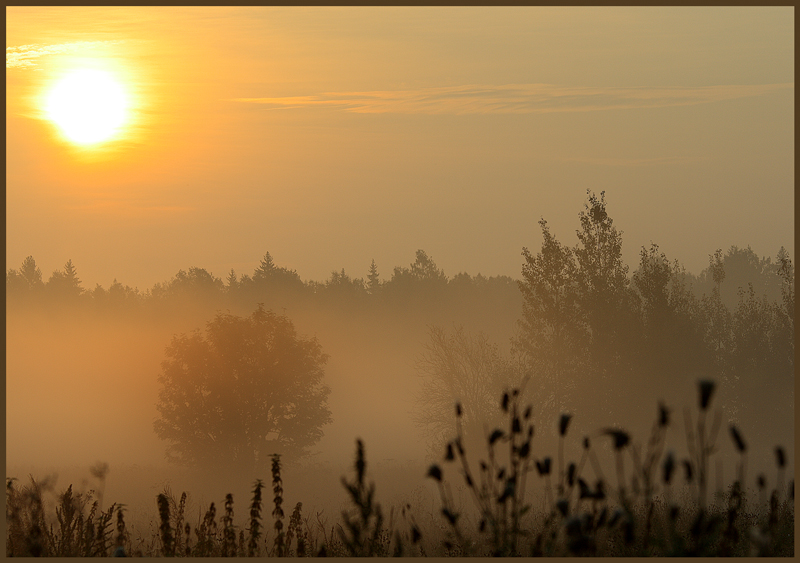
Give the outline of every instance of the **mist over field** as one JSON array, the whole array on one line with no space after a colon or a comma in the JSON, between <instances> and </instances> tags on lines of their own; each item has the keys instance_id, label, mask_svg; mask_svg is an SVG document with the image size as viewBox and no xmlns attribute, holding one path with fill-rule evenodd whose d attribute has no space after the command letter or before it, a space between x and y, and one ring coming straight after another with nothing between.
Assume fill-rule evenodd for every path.
<instances>
[{"instance_id":1,"label":"mist over field","mask_svg":"<svg viewBox=\"0 0 800 563\"><path fill-rule=\"evenodd\" d=\"M793 7L38 7L12 6L6 10L6 555L593 555L793 555L794 446L795 20Z\"/></svg>"},{"instance_id":2,"label":"mist over field","mask_svg":"<svg viewBox=\"0 0 800 563\"><path fill-rule=\"evenodd\" d=\"M636 448L645 446L662 404L669 410L668 450L687 459L685 415L697 411L697 384L702 379L718 383L712 405L723 423L709 477L711 491L725 491L736 478L736 445L727 433L730 423L740 429L748 444L747 486L755 490L755 475L774 475L774 448L781 445L789 458L788 475L793 474L794 437L793 352L786 356L794 329L782 321L790 289L791 261L782 250L774 260L735 247L709 255L709 267L695 276L653 249L642 249L642 263L630 275L614 255L624 288L612 317L594 317L581 288L580 271L553 265L554 250L567 248L551 236L543 222L544 242L540 251L524 250L522 278L446 275L424 251L418 251L414 262L383 277L374 262L365 277L353 277L335 270L326 281L302 281L297 273L275 264L268 252L255 272L223 280L202 268L191 268L141 293L117 281L111 288L84 289L72 262L46 280L32 257L7 274L7 475L57 476L58 488L73 484L82 491L102 489L104 498L125 504L145 522L155 514L154 496L165 490L190 493L188 507L201 513L209 502L221 503L226 493L247 500L254 479L270 480L263 453L257 469L214 442L205 461L167 463L164 441L153 431L169 358L178 358L167 348L176 336L211 336L212 321L241 322L261 311L289 321L300 339L314 339L325 355L322 378L331 419L300 456L284 453L284 488L288 502L303 502L307 513L336 519L348 500L340 478L353 473L356 438L365 444L369 477L377 483L377 500L397 510L413 502L435 523L437 496L425 468L443 458L445 444L456 437L456 402L472 417L464 443L473 462L486 458L484 439L499 423L501 393L522 388L522 402L531 405L535 433L531 448L535 459L556 456L558 417L571 414L570 438L565 450L568 460L580 457L584 437L594 442L603 473L614 474L612 441L601 434L610 428L628 431ZM599 228L618 234L605 213L605 202L590 194L583 213L585 234ZM554 335L593 326L596 338L554 341ZM202 418L215 412L215 384L209 383L209 406L185 404ZM181 363L189 378L207 377L190 368L200 349L190 348ZM244 376L212 371L224 387ZM616 335L603 350L592 346L609 329ZM104 481L91 474L98 461L110 466ZM556 293L575 307L553 309ZM541 490L531 496L540 507L546 502ZM228 346L251 338L241 333ZM714 330L724 318L725 334Z\"/></svg>"}]
</instances>

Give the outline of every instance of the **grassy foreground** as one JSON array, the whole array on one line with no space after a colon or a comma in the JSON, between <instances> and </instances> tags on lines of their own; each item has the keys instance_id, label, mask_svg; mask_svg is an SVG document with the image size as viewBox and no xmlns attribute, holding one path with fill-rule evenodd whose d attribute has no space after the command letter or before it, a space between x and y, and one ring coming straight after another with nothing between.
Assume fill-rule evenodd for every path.
<instances>
[{"instance_id":1,"label":"grassy foreground","mask_svg":"<svg viewBox=\"0 0 800 563\"><path fill-rule=\"evenodd\" d=\"M54 515L45 513L43 494L49 484L34 479L22 486L8 477L6 494L7 556L437 556L794 556L794 479L786 482L784 449L775 447L776 485L768 492L764 475L757 476L758 495L746 495L747 444L736 425L727 429L739 456L735 483L710 503L707 499L709 464L721 426L719 413L707 420L715 383L702 380L698 386L698 411L694 417L686 410L685 423L689 458L679 459L665 449L665 437L672 413L662 405L644 448L634 445L627 431L610 427L583 438L581 459L567 462L563 453L571 416L563 413L559 421L558 459L534 458L531 407L521 408L519 389L504 393L499 405L508 423L487 435L485 456L468 458L461 427L462 409L456 404L457 436L447 444L441 464L431 464L427 476L435 482L442 500L439 524L420 528L409 503L386 516L374 499L375 483L367 484L364 445L358 440L352 479L341 478L351 506L331 528L303 513L302 503L296 503L288 517L284 510L280 456L272 456L272 480L266 486L260 479L253 485L245 526L234 524L234 500L229 493L218 515L214 502L196 524L185 518L186 492L177 499L167 491L155 497L159 518L150 537L134 536L126 527L124 506L113 504L105 511L91 493L74 494L71 486L58 496ZM605 479L592 446L593 440L611 440L616 478ZM447 474L456 470L471 499L472 507L456 506ZM535 478L544 485L545 507L534 511L525 487ZM270 508L265 508L263 494L271 486Z\"/></svg>"}]
</instances>

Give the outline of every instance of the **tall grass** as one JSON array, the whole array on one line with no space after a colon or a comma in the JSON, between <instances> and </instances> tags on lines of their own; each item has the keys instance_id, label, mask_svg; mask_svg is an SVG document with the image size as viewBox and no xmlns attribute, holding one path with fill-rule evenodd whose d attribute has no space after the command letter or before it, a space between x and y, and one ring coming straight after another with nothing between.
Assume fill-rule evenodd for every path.
<instances>
[{"instance_id":1,"label":"tall grass","mask_svg":"<svg viewBox=\"0 0 800 563\"><path fill-rule=\"evenodd\" d=\"M538 449L530 405L520 405L521 391L515 388L505 392L497 403L505 423L486 433L484 455L468 457L462 433L460 404L455 407L455 438L446 444L442 462L430 466L426 475L435 483L441 505L437 520L424 529L418 525L410 503L403 504L396 522L394 507L387 521L375 498L376 484L367 482L367 464L364 443L357 440L353 478L341 478L351 508L342 512L340 520L331 526L317 512L315 521L304 515L299 501L284 528L282 468L279 455L272 456L272 526L262 524L262 480L253 483L246 526L236 526L233 495L227 494L219 527L214 502L195 525L185 520L186 492L177 501L168 488L156 497L158 527L152 538L132 538L126 525L124 506L113 504L103 512L100 494L74 492L72 486L55 495L51 481L33 479L25 486L8 477L6 490L7 556L60 556L64 557L117 556L388 556L392 555L525 556L794 556L794 479L786 486L786 456L782 446L775 447L776 478L770 491L764 474L757 475L758 500L746 494L747 443L743 432L736 426L729 426L730 439L738 455L736 481L710 504L707 498L708 473L716 451L721 419L717 410L708 426L715 385L703 380L698 385L698 409L683 411L689 458L677 459L674 452L666 449L666 437L672 421L670 409L660 403L647 442L639 445L634 435L621 428L605 428L580 439L582 453L577 461L564 458L572 414L562 414L558 420L557 469L552 458ZM593 445L607 439L614 459L615 486L611 486L601 470ZM456 504L448 474L458 472L472 507ZM538 484L544 492L544 504L537 504L528 489ZM91 471L102 481L108 468L100 464ZM55 500L54 514L47 510L45 498L49 493Z\"/></svg>"}]
</instances>

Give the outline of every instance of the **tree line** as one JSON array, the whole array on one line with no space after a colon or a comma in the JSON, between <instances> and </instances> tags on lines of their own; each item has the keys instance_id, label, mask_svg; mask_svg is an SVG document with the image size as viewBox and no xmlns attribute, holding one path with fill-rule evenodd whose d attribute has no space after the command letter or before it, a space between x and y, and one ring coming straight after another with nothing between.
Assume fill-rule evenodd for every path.
<instances>
[{"instance_id":1,"label":"tree line","mask_svg":"<svg viewBox=\"0 0 800 563\"><path fill-rule=\"evenodd\" d=\"M231 308L252 310L259 302L269 310L290 306L318 306L343 309L366 309L379 305L419 310L440 309L453 303L474 300L505 306L518 300L517 282L508 276L486 276L461 273L449 278L424 250L417 250L414 262L407 267L395 267L389 280L382 280L373 259L365 277L351 277L345 270L333 271L325 282L303 281L295 270L276 265L270 253L266 253L253 273L239 275L232 269L224 280L199 267L179 270L170 280L158 283L143 291L115 280L107 289L98 284L94 289L85 289L71 260L61 270L55 270L46 282L33 256L27 257L19 268L7 270L7 300L10 307L28 309L41 305L48 308L77 306L96 311L143 311L176 312L197 307L207 310Z\"/></svg>"},{"instance_id":2,"label":"tree line","mask_svg":"<svg viewBox=\"0 0 800 563\"><path fill-rule=\"evenodd\" d=\"M694 277L675 259L671 260L654 244L641 248L638 268L631 274L622 259L622 232L616 228L606 208L605 194L589 193L579 217L578 242L571 248L558 241L543 218L539 222L543 240L539 253L523 249L524 262L519 286L524 298L520 330L512 345L538 373L546 375L558 395L550 397L558 410L574 402L576 387L591 387L591 401L583 405L585 410L609 408L610 404L632 405L652 381L674 378L676 374L692 373L719 380L739 395L734 404L744 404L771 391L773 396L787 398L779 390L789 391L788 400L773 400L767 410L793 408L794 314L794 267L788 253L782 246L773 263L770 258L760 258L750 249L731 247L725 255L720 248L709 256L709 267Z\"/></svg>"},{"instance_id":3,"label":"tree line","mask_svg":"<svg viewBox=\"0 0 800 563\"><path fill-rule=\"evenodd\" d=\"M459 274L449 278L427 253L419 249L409 267L395 267L389 279L381 279L376 262L371 262L364 277L351 277L342 268L323 282L303 281L296 271L277 265L268 251L252 274L239 275L232 269L224 280L202 268L192 267L143 292L114 280L109 288L84 289L71 260L45 280L33 257L26 258L19 269L7 270L7 300L10 310L57 309L165 316L192 309L207 312L226 310L250 314L255 310L325 310L354 319L353 312L371 314L387 323L412 314L414 322L453 322L469 311L473 318L499 319L498 310L517 321L509 360L483 336L471 336L456 329L452 337L440 328L430 331L430 341L422 360L427 398L441 397L441 413L450 412L452 405L445 405L457 391L456 364L475 365L475 380L463 383L487 387L482 399L496 395L499 373L506 379L527 373L542 409L554 416L568 408L577 409L589 417L606 414L614 407L630 408L650 385L687 373L717 379L737 397L731 404L762 409L770 416L793 411L794 313L794 265L783 246L773 258L758 256L748 247L710 253L708 267L696 275L687 271L677 259L667 257L656 244L641 248L637 267L632 273L622 259L622 237L608 211L604 193L587 192L584 208L578 215L577 241L572 247L557 240L543 217L539 222L543 241L537 252L522 248L521 278ZM449 371L449 383L437 392L435 378ZM736 417L736 406L727 415Z\"/></svg>"}]
</instances>

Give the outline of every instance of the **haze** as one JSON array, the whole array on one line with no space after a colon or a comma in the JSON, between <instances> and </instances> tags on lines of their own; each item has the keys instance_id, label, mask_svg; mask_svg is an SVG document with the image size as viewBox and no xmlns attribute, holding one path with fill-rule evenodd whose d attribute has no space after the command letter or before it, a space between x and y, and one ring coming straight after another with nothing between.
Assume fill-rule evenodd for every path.
<instances>
[{"instance_id":1,"label":"haze","mask_svg":"<svg viewBox=\"0 0 800 563\"><path fill-rule=\"evenodd\" d=\"M365 276L371 259L387 267L409 262L418 247L437 257L444 271L518 276L520 247L540 244L536 221L544 215L560 240L572 240L574 211L580 208L587 188L608 191L616 206L615 219L626 235L625 260L635 264L639 247L654 241L696 273L706 266L708 254L732 243L771 257L782 244L793 252L793 8L9 8L7 12L7 265L14 267L31 254L48 273L72 258L88 288L117 279L142 290L194 265L222 277L231 269L251 272L266 251L306 279L322 280L334 269ZM72 148L58 140L36 104L38 94L67 64L100 58L121 73L142 106L128 138L90 157L77 158Z\"/></svg>"},{"instance_id":2,"label":"haze","mask_svg":"<svg viewBox=\"0 0 800 563\"><path fill-rule=\"evenodd\" d=\"M745 304L762 303L764 319L790 318L782 257L794 260L794 8L606 7L595 8L285 7L8 7L6 88L7 474L60 472L59 487L82 477L96 460L110 463L108 498L154 513L156 489L170 482L177 493L196 484L198 511L205 499L220 502L229 487L246 496L249 482L218 473L189 477L166 468L163 443L153 432L161 366L171 337L204 328L221 310L247 318L260 302L291 319L300 335L316 337L329 359L325 373L332 419L311 458L285 475L288 500L327 506L335 520L343 494L339 477L351 468L356 437L364 439L382 499L439 502L422 477L435 449L419 424L422 355L435 327L485 336L508 359L521 332L523 247L536 256L544 242L540 218L562 245L575 249L582 211L592 212L591 197L602 197L623 242L621 251L629 282L652 243L681 269L695 303L723 304L744 332ZM709 375L698 366L639 386L616 383L610 391L636 399L590 416L595 391L578 393L573 407L536 395L544 443L551 448L558 409L575 408L569 456L579 455L578 437L610 424L634 427L636 440L645 442L660 398L676 410L675 449L684 451L682 408L696 408L696 380ZM735 393L721 386L715 399L729 420L738 421L752 445L749 471L773 471L772 448L780 442L793 460L793 386L787 377L771 384L755 377ZM43 103L56 84L80 69L101 70L122 89L126 103L121 125L99 142L82 144L64 136ZM236 292L272 259L286 286ZM28 256L42 272L41 294L16 292ZM80 281L80 301L68 302L57 287L65 268L74 266ZM728 281L713 282L713 254L721 248ZM543 380L530 385L550 398L561 393L558 380ZM734 451L725 437L726 480L733 478ZM367 280L373 262L380 278L373 288ZM377 286L394 288L382 302Z\"/></svg>"}]
</instances>

